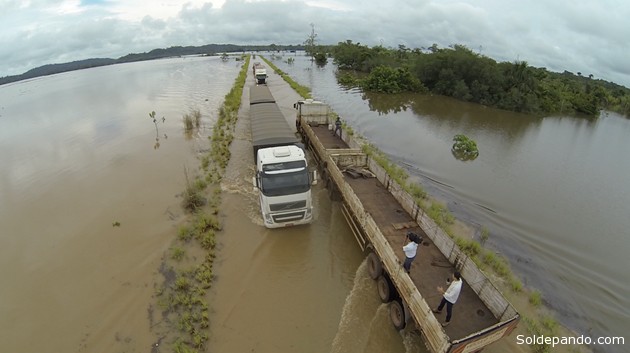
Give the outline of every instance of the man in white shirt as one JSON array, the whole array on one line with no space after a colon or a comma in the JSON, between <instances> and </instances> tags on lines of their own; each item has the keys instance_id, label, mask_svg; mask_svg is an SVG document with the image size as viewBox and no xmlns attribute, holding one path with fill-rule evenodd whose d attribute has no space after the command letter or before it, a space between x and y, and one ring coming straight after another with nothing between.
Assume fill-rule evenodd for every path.
<instances>
[{"instance_id":1,"label":"man in white shirt","mask_svg":"<svg viewBox=\"0 0 630 353\"><path fill-rule=\"evenodd\" d=\"M404 262L403 267L407 273L411 273L410 272L411 265L416 256L417 252L418 245L422 242L422 238L412 232L408 232L406 238L408 242L403 248L406 257Z\"/></svg>"},{"instance_id":2,"label":"man in white shirt","mask_svg":"<svg viewBox=\"0 0 630 353\"><path fill-rule=\"evenodd\" d=\"M446 321L441 325L444 327L448 326L450 322L452 315L452 307L456 302L460 294L463 282L461 278L461 274L457 271L452 274L452 280L449 286L445 292L440 285L437 289L443 296L441 301L437 309L432 312L439 314L445 305L447 306L447 312Z\"/></svg>"}]
</instances>

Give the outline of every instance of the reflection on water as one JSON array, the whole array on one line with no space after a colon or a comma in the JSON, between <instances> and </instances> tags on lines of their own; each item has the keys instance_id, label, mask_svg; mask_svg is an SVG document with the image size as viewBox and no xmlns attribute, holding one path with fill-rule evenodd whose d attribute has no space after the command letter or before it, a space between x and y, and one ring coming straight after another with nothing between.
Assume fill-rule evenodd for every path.
<instances>
[{"instance_id":1,"label":"reflection on water","mask_svg":"<svg viewBox=\"0 0 630 353\"><path fill-rule=\"evenodd\" d=\"M152 296L160 259L173 239L178 224L184 219L178 195L185 187L184 167L197 166L196 152L206 145L205 139L188 141L182 135L181 115L193 108L202 110L207 137L222 99L230 88L239 68L214 58L179 58L108 66L54 75L0 87L0 276L4 279L0 291L0 341L5 352L147 352L154 338L150 332L147 309ZM158 112L156 126L146 115L152 111ZM155 142L162 142L159 149L152 148Z\"/></svg>"},{"instance_id":2,"label":"reflection on water","mask_svg":"<svg viewBox=\"0 0 630 353\"><path fill-rule=\"evenodd\" d=\"M445 201L457 217L468 220L478 227L485 226L491 231L488 244L509 257L515 270L527 284L541 290L547 303L559 313L561 320L582 332L594 335L622 336L630 331L630 275L626 270L626 255L630 248L630 240L627 236L630 225L630 190L627 186L627 177L630 173L630 147L626 142L630 129L630 120L609 112L596 119L565 117L538 118L461 102L445 97L405 94L387 96L342 88L336 83L334 65L315 69L298 54L292 67L276 61L277 65L301 83L311 87L314 97L327 102L359 133L365 136L393 159L408 167L413 179L418 177L432 194ZM457 134L465 134L477 142L481 154L473 162L461 163L451 155L452 138ZM610 351L620 351L618 347L605 347Z\"/></svg>"},{"instance_id":3,"label":"reflection on water","mask_svg":"<svg viewBox=\"0 0 630 353\"><path fill-rule=\"evenodd\" d=\"M380 115L386 115L392 113L406 112L408 109L412 108L413 99L415 95L407 93L393 94L387 94L371 92L361 92L361 98L366 101L370 110L376 112Z\"/></svg>"}]
</instances>

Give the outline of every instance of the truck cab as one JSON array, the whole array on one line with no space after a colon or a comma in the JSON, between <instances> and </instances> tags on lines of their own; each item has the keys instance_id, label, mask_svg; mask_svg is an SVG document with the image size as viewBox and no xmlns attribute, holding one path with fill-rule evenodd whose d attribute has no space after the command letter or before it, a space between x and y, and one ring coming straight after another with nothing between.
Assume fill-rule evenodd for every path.
<instances>
[{"instance_id":1,"label":"truck cab","mask_svg":"<svg viewBox=\"0 0 630 353\"><path fill-rule=\"evenodd\" d=\"M311 223L313 215L312 208L311 186L316 180L315 172L309 173L304 151L296 145L287 145L257 149L256 174L253 181L254 185L259 191L259 197L264 225L268 228L276 228Z\"/></svg>"},{"instance_id":2,"label":"truck cab","mask_svg":"<svg viewBox=\"0 0 630 353\"><path fill-rule=\"evenodd\" d=\"M267 74L265 66L259 62L255 62L253 66L253 73L257 84L266 84L267 76Z\"/></svg>"},{"instance_id":3,"label":"truck cab","mask_svg":"<svg viewBox=\"0 0 630 353\"><path fill-rule=\"evenodd\" d=\"M330 123L329 117L332 112L330 108L327 104L323 102L310 99L297 101L293 106L297 110L296 121L297 126L297 120L304 118L307 123L312 124L318 125L322 124L326 125Z\"/></svg>"}]
</instances>

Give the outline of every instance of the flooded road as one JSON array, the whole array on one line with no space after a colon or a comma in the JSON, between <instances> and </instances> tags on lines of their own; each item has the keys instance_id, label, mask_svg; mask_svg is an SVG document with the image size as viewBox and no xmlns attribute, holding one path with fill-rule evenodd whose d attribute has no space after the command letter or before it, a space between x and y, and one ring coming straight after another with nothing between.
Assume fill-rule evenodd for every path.
<instances>
[{"instance_id":1,"label":"flooded road","mask_svg":"<svg viewBox=\"0 0 630 353\"><path fill-rule=\"evenodd\" d=\"M339 204L331 202L325 188L319 183L314 189L314 222L306 226L269 230L262 226L257 194L253 190L251 179L254 174L248 105L241 107L234 140L231 147L232 155L222 187L226 193L223 198L224 232L218 237L219 249L215 265L216 280L213 285L210 304L214 312L211 318L209 351L220 352L381 352L385 346L388 352L406 352L403 340L390 323L385 305L381 305L376 292L376 287L362 264L364 257L342 215ZM294 129L294 112L291 105L300 98L279 76L273 74L268 84L289 123ZM249 102L248 87L254 82L251 77L247 80L243 102ZM367 343L366 334L379 344L357 344L357 337L362 337L360 342Z\"/></svg>"},{"instance_id":2,"label":"flooded road","mask_svg":"<svg viewBox=\"0 0 630 353\"><path fill-rule=\"evenodd\" d=\"M208 147L205 135L210 133L219 106L241 67L232 63L223 63L217 58L179 58L109 66L66 73L8 85L0 86L0 273L4 281L0 289L0 341L5 352L148 352L155 337L150 332L147 309L154 291L160 260L176 233L177 225L184 219L178 195L185 187L184 168L197 169L197 150ZM182 115L198 108L203 114L203 127L190 138L183 133ZM166 119L157 123L160 147L156 149L156 127L147 115L152 111Z\"/></svg>"},{"instance_id":3,"label":"flooded road","mask_svg":"<svg viewBox=\"0 0 630 353\"><path fill-rule=\"evenodd\" d=\"M241 66L233 61L224 64L217 58L178 58L89 69L0 86L0 274L6 281L0 289L0 341L8 352L150 352L155 339L151 332L148 312L162 257L185 219L178 196L185 187L184 168L197 169L199 151L205 149L219 107ZM589 332L624 335L627 330L629 281L626 272L628 194L622 179L628 172L626 144L620 143L630 127L626 120L612 115L593 120L566 118L534 119L436 97L425 98L369 96L337 87L330 65L320 72L297 59L294 67L275 61L281 68L314 90L314 95L325 100L355 128L422 180L430 191L448 202L455 215L491 229L490 244L509 256L517 273L536 288L564 318ZM364 267L364 258L342 216L339 203L331 202L321 183L314 188L315 222L307 226L267 231L262 225L257 197L250 182L254 172L247 106L240 112L231 158L222 186L224 193L222 208L224 231L217 237L218 249L209 301L212 313L207 351L220 352L415 352L423 350L416 333L395 331ZM467 132L480 144L481 157L473 163L452 162L449 147L454 131ZM269 85L291 127L294 116L292 105L299 97L273 73ZM183 131L182 115L198 108L203 116L203 127L189 138ZM556 170L565 182L552 184L552 190L541 187ZM158 118L157 129L147 114L155 110Z\"/></svg>"},{"instance_id":4,"label":"flooded road","mask_svg":"<svg viewBox=\"0 0 630 353\"><path fill-rule=\"evenodd\" d=\"M207 148L217 111L240 68L239 62L223 63L216 58L181 58L112 66L72 72L0 87L0 225L0 273L6 282L0 289L0 340L5 350L13 352L151 352L156 339L150 318L156 283L161 283L160 263L186 217L181 209L179 195L185 187L184 166L193 172L199 164L198 152ZM242 110L223 187L225 196L222 208L224 230L219 236L215 268L216 280L209 296L212 313L208 351L223 352L255 351L262 352L296 351L311 352L377 352L386 347L391 352L404 352L418 344L417 337L401 335L389 324L386 307L379 302L373 281L366 274L361 253L341 214L339 205L331 202L323 185L314 186L315 222L308 226L267 231L262 225L257 198L250 183L253 172L248 111ZM298 97L277 77L270 85L291 123L293 118L292 104ZM192 109L200 109L204 126L190 137L184 134L181 117ZM147 114L156 110L158 132ZM356 345L356 337L370 335L365 345ZM159 351L168 351L171 346L163 345Z\"/></svg>"}]
</instances>

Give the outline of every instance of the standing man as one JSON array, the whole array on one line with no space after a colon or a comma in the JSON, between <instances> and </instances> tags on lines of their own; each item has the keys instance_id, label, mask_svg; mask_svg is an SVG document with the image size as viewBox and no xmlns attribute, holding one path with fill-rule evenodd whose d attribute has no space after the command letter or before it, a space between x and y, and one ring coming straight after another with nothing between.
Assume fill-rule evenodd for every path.
<instances>
[{"instance_id":1,"label":"standing man","mask_svg":"<svg viewBox=\"0 0 630 353\"><path fill-rule=\"evenodd\" d=\"M441 301L437 309L432 311L438 315L446 304L447 307L447 312L446 321L441 325L444 327L448 326L450 322L452 315L452 310L453 306L456 302L460 294L462 286L461 274L457 271L453 273L451 280L452 280L447 290L445 292L441 286L437 287L437 289L443 296Z\"/></svg>"},{"instance_id":2,"label":"standing man","mask_svg":"<svg viewBox=\"0 0 630 353\"><path fill-rule=\"evenodd\" d=\"M403 248L406 257L404 262L403 267L408 274L410 273L410 268L412 263L416 256L417 252L418 245L422 242L422 239L414 233L408 231L406 238L408 242Z\"/></svg>"},{"instance_id":3,"label":"standing man","mask_svg":"<svg viewBox=\"0 0 630 353\"><path fill-rule=\"evenodd\" d=\"M339 138L342 138L342 123L339 116L338 115L334 124L335 125L334 128L333 135L336 135L338 130L339 132Z\"/></svg>"}]
</instances>

